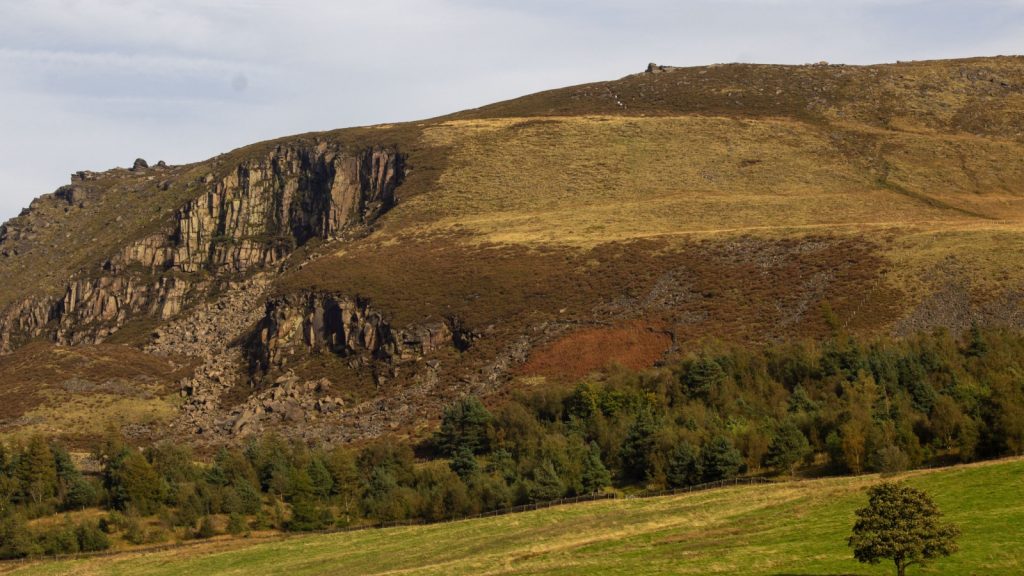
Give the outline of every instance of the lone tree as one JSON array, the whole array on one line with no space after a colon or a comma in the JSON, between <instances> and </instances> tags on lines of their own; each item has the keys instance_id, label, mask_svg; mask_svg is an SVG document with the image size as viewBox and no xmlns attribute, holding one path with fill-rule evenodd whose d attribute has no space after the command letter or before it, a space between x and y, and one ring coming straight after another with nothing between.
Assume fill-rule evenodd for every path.
<instances>
[{"instance_id":1,"label":"lone tree","mask_svg":"<svg viewBox=\"0 0 1024 576\"><path fill-rule=\"evenodd\" d=\"M907 567L914 565L924 565L927 560L950 555L957 550L956 539L960 533L957 526L940 521L942 514L927 493L901 484L887 482L879 484L868 490L869 501L868 506L856 511L857 519L848 543L854 550L854 557L861 562L875 564L884 559L891 559L895 564L898 576L905 576Z\"/></svg>"}]
</instances>

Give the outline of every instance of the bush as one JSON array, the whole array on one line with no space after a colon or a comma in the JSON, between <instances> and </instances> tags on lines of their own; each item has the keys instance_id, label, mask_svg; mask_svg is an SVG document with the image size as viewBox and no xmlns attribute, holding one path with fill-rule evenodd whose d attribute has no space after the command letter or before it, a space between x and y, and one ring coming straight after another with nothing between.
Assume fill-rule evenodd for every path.
<instances>
[{"instance_id":1,"label":"bush","mask_svg":"<svg viewBox=\"0 0 1024 576\"><path fill-rule=\"evenodd\" d=\"M292 516L285 525L286 530L294 532L315 531L325 529L333 523L333 516L329 507L319 506L315 500L309 497L302 497L292 502Z\"/></svg>"},{"instance_id":2,"label":"bush","mask_svg":"<svg viewBox=\"0 0 1024 576\"><path fill-rule=\"evenodd\" d=\"M207 539L217 535L217 531L214 524L212 517L208 516L204 516L200 522L198 529L193 532L192 536L197 539Z\"/></svg>"},{"instance_id":3,"label":"bush","mask_svg":"<svg viewBox=\"0 0 1024 576\"><path fill-rule=\"evenodd\" d=\"M241 514L235 513L230 514L228 519L227 530L229 534L237 536L248 531L248 526L244 517Z\"/></svg>"},{"instance_id":4,"label":"bush","mask_svg":"<svg viewBox=\"0 0 1024 576\"><path fill-rule=\"evenodd\" d=\"M48 555L56 555L73 554L79 552L80 547L76 532L76 528L67 521L61 526L52 528L41 533L38 537L39 544L42 549L42 553Z\"/></svg>"},{"instance_id":5,"label":"bush","mask_svg":"<svg viewBox=\"0 0 1024 576\"><path fill-rule=\"evenodd\" d=\"M64 510L80 510L99 504L100 494L94 483L78 475L70 484L64 499Z\"/></svg>"},{"instance_id":6,"label":"bush","mask_svg":"<svg viewBox=\"0 0 1024 576\"><path fill-rule=\"evenodd\" d=\"M105 550L110 548L111 544L107 535L100 527L97 523L88 522L84 522L77 527L75 533L80 551L85 552L93 552Z\"/></svg>"}]
</instances>

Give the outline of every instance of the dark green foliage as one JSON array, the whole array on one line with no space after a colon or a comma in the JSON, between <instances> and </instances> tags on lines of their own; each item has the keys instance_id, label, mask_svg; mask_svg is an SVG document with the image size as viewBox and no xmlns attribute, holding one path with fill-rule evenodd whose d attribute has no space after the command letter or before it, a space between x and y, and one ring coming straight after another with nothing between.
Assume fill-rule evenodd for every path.
<instances>
[{"instance_id":1,"label":"dark green foliage","mask_svg":"<svg viewBox=\"0 0 1024 576\"><path fill-rule=\"evenodd\" d=\"M314 498L307 496L302 496L292 502L292 517L286 524L286 530L300 532L321 530L330 526L333 522L333 517L329 508L318 504Z\"/></svg>"},{"instance_id":2,"label":"dark green foliage","mask_svg":"<svg viewBox=\"0 0 1024 576\"><path fill-rule=\"evenodd\" d=\"M24 516L17 514L10 514L0 518L0 559L16 559L42 553L42 549L37 543L28 528Z\"/></svg>"},{"instance_id":3,"label":"dark green foliage","mask_svg":"<svg viewBox=\"0 0 1024 576\"><path fill-rule=\"evenodd\" d=\"M384 521L404 519L410 514L414 505L410 498L411 489L403 489L392 470L379 466L373 468L370 476L366 481L361 506L364 514L369 517Z\"/></svg>"},{"instance_id":4,"label":"dark green foliage","mask_svg":"<svg viewBox=\"0 0 1024 576\"><path fill-rule=\"evenodd\" d=\"M623 474L626 478L638 481L647 479L651 470L652 456L655 449L655 435L659 427L653 415L647 411L642 411L629 428L620 450L620 460Z\"/></svg>"},{"instance_id":5,"label":"dark green foliage","mask_svg":"<svg viewBox=\"0 0 1024 576\"><path fill-rule=\"evenodd\" d=\"M709 482L733 478L738 474L743 462L742 456L727 437L719 435L703 446L701 450L701 463L705 481Z\"/></svg>"},{"instance_id":6,"label":"dark green foliage","mask_svg":"<svg viewBox=\"0 0 1024 576\"><path fill-rule=\"evenodd\" d=\"M58 480L56 464L53 452L47 442L41 437L36 436L31 439L26 449L18 459L15 468L15 473L21 487L21 497L23 502L39 505L56 496L58 485Z\"/></svg>"},{"instance_id":7,"label":"dark green foliage","mask_svg":"<svg viewBox=\"0 0 1024 576\"><path fill-rule=\"evenodd\" d=\"M233 484L234 490L239 499L240 505L238 512L245 514L255 514L260 511L262 503L262 497L257 486L252 481L242 479Z\"/></svg>"},{"instance_id":8,"label":"dark green foliage","mask_svg":"<svg viewBox=\"0 0 1024 576\"><path fill-rule=\"evenodd\" d=\"M581 486L584 494L589 494L598 493L611 484L611 477L610 473L603 463L601 456L600 448L595 442L591 442L587 451L584 461L581 478Z\"/></svg>"},{"instance_id":9,"label":"dark green foliage","mask_svg":"<svg viewBox=\"0 0 1024 576\"><path fill-rule=\"evenodd\" d=\"M458 475L464 481L469 481L476 473L479 467L476 459L473 453L468 447L460 446L453 455L449 465L452 471Z\"/></svg>"},{"instance_id":10,"label":"dark green foliage","mask_svg":"<svg viewBox=\"0 0 1024 576\"><path fill-rule=\"evenodd\" d=\"M443 466L434 465L425 467L417 471L415 483L415 488L418 498L419 504L416 516L432 521L462 516L478 511L470 498L467 486L457 474Z\"/></svg>"},{"instance_id":11,"label":"dark green foliage","mask_svg":"<svg viewBox=\"0 0 1024 576\"><path fill-rule=\"evenodd\" d=\"M109 548L111 544L107 534L101 529L97 523L91 522L84 522L77 527L75 533L80 552L95 552L105 550Z\"/></svg>"},{"instance_id":12,"label":"dark green foliage","mask_svg":"<svg viewBox=\"0 0 1024 576\"><path fill-rule=\"evenodd\" d=\"M161 443L141 453L111 433L94 452L103 464L103 485L77 471L67 451L36 438L21 445L0 445L0 549L7 558L86 547L79 535L82 528L67 525L36 535L25 528L26 519L61 510L77 510L99 504L113 511L99 528L137 544L164 539L171 528L190 535L213 533L212 515L227 515L229 532L237 533L247 517L260 529L309 530L395 520L438 520L601 491L609 487L663 489L731 478L742 472L757 474L762 464L779 473L795 474L803 463L828 455L833 472L893 471L955 458L965 461L1024 452L1024 333L975 329L961 342L943 331L899 340L859 341L840 334L820 344L787 344L760 351L711 345L663 368L637 372L615 368L567 388L551 385L520 393L493 407L493 417L476 398L466 398L447 409L441 429L421 452L436 448L449 457L416 464L411 446L385 439L356 449L311 447L270 434L248 440L244 448L224 448L205 465L181 447ZM152 515L156 513L165 528L154 528Z\"/></svg>"},{"instance_id":13,"label":"dark green foliage","mask_svg":"<svg viewBox=\"0 0 1024 576\"><path fill-rule=\"evenodd\" d=\"M666 478L669 486L675 488L690 486L703 482L703 467L699 450L687 442L683 441L672 448L669 455L666 473Z\"/></svg>"},{"instance_id":14,"label":"dark green foliage","mask_svg":"<svg viewBox=\"0 0 1024 576\"><path fill-rule=\"evenodd\" d=\"M193 481L198 477L199 473L195 466L193 454L187 446L175 443L164 442L153 446L147 449L145 453L147 459L156 473L168 483L181 483Z\"/></svg>"},{"instance_id":15,"label":"dark green foliage","mask_svg":"<svg viewBox=\"0 0 1024 576\"><path fill-rule=\"evenodd\" d=\"M469 488L469 499L471 503L475 503L476 507L482 511L496 510L511 507L515 502L515 495L513 489L502 476L491 474L479 474L473 478Z\"/></svg>"},{"instance_id":16,"label":"dark green foliage","mask_svg":"<svg viewBox=\"0 0 1024 576\"><path fill-rule=\"evenodd\" d=\"M465 449L474 454L484 453L488 448L488 427L492 419L491 415L476 396L468 396L445 409L440 429L435 436L435 443L442 454L451 457L460 449Z\"/></svg>"},{"instance_id":17,"label":"dark green foliage","mask_svg":"<svg viewBox=\"0 0 1024 576\"><path fill-rule=\"evenodd\" d=\"M696 359L683 364L680 380L688 396L693 397L705 397L725 382L727 375L721 365L715 359L702 355Z\"/></svg>"},{"instance_id":18,"label":"dark green foliage","mask_svg":"<svg viewBox=\"0 0 1024 576\"><path fill-rule=\"evenodd\" d=\"M956 540L960 533L956 526L941 521L941 513L930 497L923 491L896 483L881 483L868 490L869 504L856 512L857 518L849 544L854 550L854 556L858 561L875 564L884 559L893 560L898 576L903 576L908 566L925 564L928 560L949 555L957 550Z\"/></svg>"},{"instance_id":19,"label":"dark green foliage","mask_svg":"<svg viewBox=\"0 0 1024 576\"><path fill-rule=\"evenodd\" d=\"M248 531L248 526L243 515L236 513L231 513L228 519L227 530L229 534L237 536Z\"/></svg>"},{"instance_id":20,"label":"dark green foliage","mask_svg":"<svg viewBox=\"0 0 1024 576\"><path fill-rule=\"evenodd\" d=\"M565 486L552 461L545 461L541 466L534 470L533 479L529 487L529 497L532 502L544 502L554 500L561 498L565 495Z\"/></svg>"},{"instance_id":21,"label":"dark green foliage","mask_svg":"<svg viewBox=\"0 0 1024 576\"><path fill-rule=\"evenodd\" d=\"M84 478L80 476L73 479L68 487L64 498L63 507L67 510L78 510L97 505L100 497L98 488L94 483Z\"/></svg>"},{"instance_id":22,"label":"dark green foliage","mask_svg":"<svg viewBox=\"0 0 1024 576\"><path fill-rule=\"evenodd\" d=\"M332 492L334 485L334 480L330 471L327 467L322 458L317 455L311 459L307 468L306 473L310 481L313 494L320 500L326 500Z\"/></svg>"},{"instance_id":23,"label":"dark green foliage","mask_svg":"<svg viewBox=\"0 0 1024 576\"><path fill-rule=\"evenodd\" d=\"M146 458L137 450L125 449L109 460L104 471L104 482L114 508L125 511L130 506L140 513L149 514L154 513L163 500L165 484Z\"/></svg>"},{"instance_id":24,"label":"dark green foliage","mask_svg":"<svg viewBox=\"0 0 1024 576\"><path fill-rule=\"evenodd\" d=\"M64 524L44 531L38 535L38 543L44 554L49 555L54 555L73 554L79 552L79 542L76 533L76 527L67 520Z\"/></svg>"},{"instance_id":25,"label":"dark green foliage","mask_svg":"<svg viewBox=\"0 0 1024 576\"><path fill-rule=\"evenodd\" d=\"M780 472L792 474L797 466L810 454L811 450L809 443L806 437L793 421L787 419L778 427L772 440L765 458L765 464Z\"/></svg>"}]
</instances>

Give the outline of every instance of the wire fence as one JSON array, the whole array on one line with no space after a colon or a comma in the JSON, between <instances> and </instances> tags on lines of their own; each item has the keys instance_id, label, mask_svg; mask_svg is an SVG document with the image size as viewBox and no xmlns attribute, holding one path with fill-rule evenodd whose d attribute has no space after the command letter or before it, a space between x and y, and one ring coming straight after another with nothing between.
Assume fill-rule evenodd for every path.
<instances>
[{"instance_id":1,"label":"wire fence","mask_svg":"<svg viewBox=\"0 0 1024 576\"><path fill-rule=\"evenodd\" d=\"M715 481L697 485L657 491L645 491L633 494L605 493L576 496L503 508L475 514L435 520L419 519L381 521L376 523L332 528L323 530L288 533L277 533L260 536L248 536L249 540L275 541L311 535L323 535L347 533L390 528L420 526L459 522L507 515L596 501L642 499L671 496L736 486L771 484L776 481L761 477L747 477ZM210 540L196 540L189 542L179 542L128 549L46 556L40 556L0 561L0 568L5 564L21 564L39 561L59 561L91 559L118 556L128 554L145 554L201 546Z\"/></svg>"}]
</instances>

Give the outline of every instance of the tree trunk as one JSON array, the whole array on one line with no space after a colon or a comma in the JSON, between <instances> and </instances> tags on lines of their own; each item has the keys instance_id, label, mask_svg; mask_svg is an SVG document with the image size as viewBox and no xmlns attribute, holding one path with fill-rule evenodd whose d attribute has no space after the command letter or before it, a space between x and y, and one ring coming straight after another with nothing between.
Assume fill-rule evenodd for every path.
<instances>
[{"instance_id":1,"label":"tree trunk","mask_svg":"<svg viewBox=\"0 0 1024 576\"><path fill-rule=\"evenodd\" d=\"M896 561L897 572L897 576L905 576L906 570L906 565L898 561Z\"/></svg>"}]
</instances>

